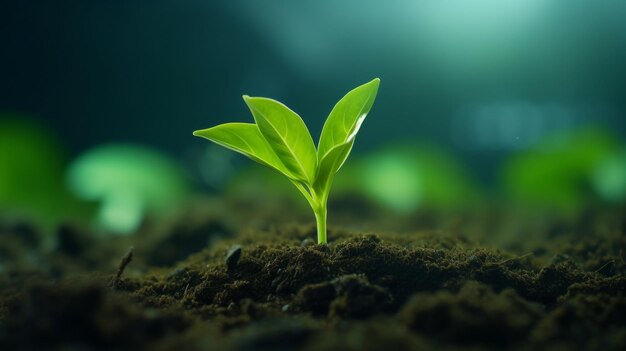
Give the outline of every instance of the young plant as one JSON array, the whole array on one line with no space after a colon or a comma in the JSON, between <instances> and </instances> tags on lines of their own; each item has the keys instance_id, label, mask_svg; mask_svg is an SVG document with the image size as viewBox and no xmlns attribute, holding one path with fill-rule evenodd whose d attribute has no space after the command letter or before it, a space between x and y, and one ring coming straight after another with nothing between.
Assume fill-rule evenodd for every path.
<instances>
[{"instance_id":1,"label":"young plant","mask_svg":"<svg viewBox=\"0 0 626 351\"><path fill-rule=\"evenodd\" d=\"M324 125L317 149L309 132L301 117L282 103L270 98L242 96L257 123L227 123L207 129L195 131L193 135L205 138L222 146L240 153L261 164L274 169L287 177L307 200L313 210L316 219L318 243L323 244L327 242L326 226L327 210L327 202L334 176L346 160L352 148L357 133L374 102L377 93L380 79L376 78L368 83L360 86L347 93L333 108Z\"/></svg>"}]
</instances>

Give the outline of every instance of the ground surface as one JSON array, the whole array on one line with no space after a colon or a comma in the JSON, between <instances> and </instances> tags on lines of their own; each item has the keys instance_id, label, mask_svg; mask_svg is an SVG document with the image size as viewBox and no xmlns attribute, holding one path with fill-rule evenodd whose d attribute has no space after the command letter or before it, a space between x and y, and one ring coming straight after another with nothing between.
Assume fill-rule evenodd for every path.
<instances>
[{"instance_id":1,"label":"ground surface","mask_svg":"<svg viewBox=\"0 0 626 351\"><path fill-rule=\"evenodd\" d=\"M220 211L190 211L176 221L156 229L148 227L132 237L113 239L67 224L57 229L51 245L39 232L23 222L5 221L0 229L0 349L52 349L75 350L104 349L199 350L441 350L535 349L566 350L626 350L626 274L623 251L626 246L626 211L619 209L590 211L568 218L545 217L528 225L527 217L480 210L476 213L431 215L421 212L403 220L407 227L423 228L402 234L384 234L376 230L348 230L330 225L329 245L313 245L314 226L277 223L274 227L254 226L249 223L268 223L268 218L232 218ZM116 282L115 277L118 265L130 246L134 246L133 259Z\"/></svg>"}]
</instances>

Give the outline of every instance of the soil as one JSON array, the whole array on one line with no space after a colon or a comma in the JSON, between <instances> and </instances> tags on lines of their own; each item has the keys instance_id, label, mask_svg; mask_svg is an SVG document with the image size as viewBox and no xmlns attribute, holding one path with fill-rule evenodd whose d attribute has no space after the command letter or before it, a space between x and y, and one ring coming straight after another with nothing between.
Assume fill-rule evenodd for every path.
<instances>
[{"instance_id":1,"label":"soil","mask_svg":"<svg viewBox=\"0 0 626 351\"><path fill-rule=\"evenodd\" d=\"M62 350L123 349L178 350L570 350L626 350L626 266L623 253L626 246L626 208L590 210L575 216L535 215L502 209L476 209L472 212L440 213L425 210L399 219L373 210L362 223L329 226L329 245L314 244L315 227L260 217L236 204L197 203L173 222L156 226L148 223L134 236L112 238L77 225L62 224L51 238L27 222L4 219L0 224L0 350ZM362 229L363 223L395 223L406 234L394 234ZM339 220L343 211L330 211Z\"/></svg>"}]
</instances>

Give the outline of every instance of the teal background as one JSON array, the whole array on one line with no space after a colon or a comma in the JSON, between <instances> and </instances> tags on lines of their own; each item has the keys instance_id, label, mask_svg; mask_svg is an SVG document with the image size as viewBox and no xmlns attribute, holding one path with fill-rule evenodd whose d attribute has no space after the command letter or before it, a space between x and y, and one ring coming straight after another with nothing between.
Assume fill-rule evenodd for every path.
<instances>
[{"instance_id":1,"label":"teal background","mask_svg":"<svg viewBox=\"0 0 626 351\"><path fill-rule=\"evenodd\" d=\"M241 95L267 96L283 102L302 116L316 141L332 105L349 90L376 77L382 78L378 98L360 133L343 177L338 177L335 194L364 191L378 201L395 201L388 194L405 194L400 206L411 209L424 204L472 204L483 195L577 209L598 197L619 203L626 199L626 1L539 0L403 1L197 1L7 1L0 4L0 137L5 139L0 148L0 209L21 206L50 209L74 207L66 197L68 170L84 153L104 147L139 145L162 155L182 169L190 188L211 191L248 189L236 176L252 162L191 135L192 131L231 121L252 122ZM148 161L137 160L138 171L153 175ZM248 181L265 179L253 174Z\"/></svg>"},{"instance_id":2,"label":"teal background","mask_svg":"<svg viewBox=\"0 0 626 351\"><path fill-rule=\"evenodd\" d=\"M622 1L400 1L389 3L374 1L155 1L3 1L0 7L0 110L17 112L40 119L57 132L74 152L111 140L135 141L152 145L178 156L202 144L188 135L194 129L234 120L250 120L240 96L244 94L268 96L283 101L301 114L316 138L331 107L347 90L376 76L382 78L381 92L371 118L366 123L356 152L397 139L425 140L445 144L481 170L503 152L526 147L551 130L596 123L624 134L626 75L626 4Z\"/></svg>"}]
</instances>

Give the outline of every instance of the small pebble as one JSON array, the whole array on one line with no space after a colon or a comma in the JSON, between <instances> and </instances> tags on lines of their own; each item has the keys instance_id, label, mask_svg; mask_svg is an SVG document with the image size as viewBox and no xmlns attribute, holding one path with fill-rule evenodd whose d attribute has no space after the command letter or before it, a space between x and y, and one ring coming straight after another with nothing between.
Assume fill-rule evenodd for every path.
<instances>
[{"instance_id":1,"label":"small pebble","mask_svg":"<svg viewBox=\"0 0 626 351\"><path fill-rule=\"evenodd\" d=\"M229 271L235 268L241 256L242 251L241 247L237 245L238 246L233 246L228 252L225 259L226 266Z\"/></svg>"},{"instance_id":2,"label":"small pebble","mask_svg":"<svg viewBox=\"0 0 626 351\"><path fill-rule=\"evenodd\" d=\"M468 261L469 263L474 264L478 264L480 263L480 259L475 255L471 255L470 257L469 255Z\"/></svg>"},{"instance_id":3,"label":"small pebble","mask_svg":"<svg viewBox=\"0 0 626 351\"><path fill-rule=\"evenodd\" d=\"M307 238L302 241L300 246L303 247L305 247L315 245L315 241L314 240L310 238Z\"/></svg>"}]
</instances>

